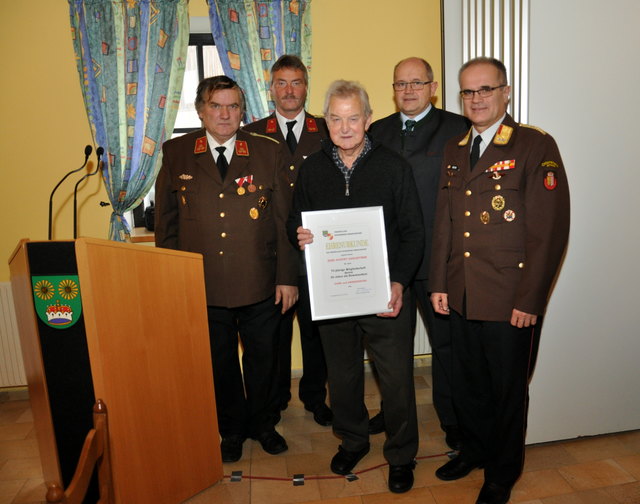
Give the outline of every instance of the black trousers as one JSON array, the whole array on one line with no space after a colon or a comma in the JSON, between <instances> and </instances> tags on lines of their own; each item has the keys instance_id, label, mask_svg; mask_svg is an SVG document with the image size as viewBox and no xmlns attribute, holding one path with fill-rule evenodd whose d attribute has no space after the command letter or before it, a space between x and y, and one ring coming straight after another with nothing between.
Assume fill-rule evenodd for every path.
<instances>
[{"instance_id":1,"label":"black trousers","mask_svg":"<svg viewBox=\"0 0 640 504\"><path fill-rule=\"evenodd\" d=\"M217 412L220 434L224 437L234 434L252 437L275 427L272 414L276 404L275 383L277 331L281 317L280 306L274 304L275 298L272 296L264 301L243 307L231 308L208 306L208 317ZM238 346L240 340L243 350L241 369L239 359Z\"/></svg>"},{"instance_id":2,"label":"black trousers","mask_svg":"<svg viewBox=\"0 0 640 504\"><path fill-rule=\"evenodd\" d=\"M458 421L454 406L452 386L453 376L453 358L451 333L449 317L435 313L431 304L426 280L415 280L413 287L420 313L427 329L429 341L432 351L432 387L433 403L440 422L441 426L448 426L457 425Z\"/></svg>"},{"instance_id":3,"label":"black trousers","mask_svg":"<svg viewBox=\"0 0 640 504\"><path fill-rule=\"evenodd\" d=\"M383 450L385 458L392 465L407 464L415 458L418 448L418 433L414 383L413 378L413 337L410 311L407 307L411 295L406 291L403 300L405 305L396 319L379 318L374 315L322 321L318 324L327 362L331 403L334 415L333 424L334 433L342 440L342 448L351 451L361 450L369 444L368 423L368 413L364 400L364 344L375 362L378 374L380 390L384 404L385 424L387 435Z\"/></svg>"},{"instance_id":4,"label":"black trousers","mask_svg":"<svg viewBox=\"0 0 640 504\"><path fill-rule=\"evenodd\" d=\"M452 309L451 318L454 359L454 400L465 443L460 455L470 462L484 465L486 481L509 487L513 485L522 473L529 398L528 391L529 382L534 368L538 350L542 321L539 317L536 326L518 329L507 322L493 322L469 320Z\"/></svg>"},{"instance_id":5,"label":"black trousers","mask_svg":"<svg viewBox=\"0 0 640 504\"><path fill-rule=\"evenodd\" d=\"M299 383L299 397L305 406L312 408L317 405L325 402L327 394L327 372L325 358L317 325L312 322L307 278L306 275L300 275L298 284L299 296L298 303L283 315L278 329L277 372L277 406L286 404L291 399L291 349L294 315L297 314L300 334L303 368L303 374Z\"/></svg>"}]
</instances>

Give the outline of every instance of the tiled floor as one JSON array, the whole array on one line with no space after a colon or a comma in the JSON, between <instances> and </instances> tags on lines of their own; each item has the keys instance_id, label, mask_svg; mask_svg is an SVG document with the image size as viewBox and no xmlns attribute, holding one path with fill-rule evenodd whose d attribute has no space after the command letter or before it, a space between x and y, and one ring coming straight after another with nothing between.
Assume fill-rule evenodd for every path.
<instances>
[{"instance_id":1,"label":"tiled floor","mask_svg":"<svg viewBox=\"0 0 640 504\"><path fill-rule=\"evenodd\" d=\"M478 471L459 481L445 483L434 477L434 470L445 461L447 448L437 424L431 402L430 367L416 367L415 377L421 440L414 489L407 494L395 495L387 491L387 468L381 454L384 434L372 436L372 450L356 468L358 479L353 481L331 474L328 465L339 443L329 428L318 427L296 398L284 413L278 429L288 441L289 451L277 456L267 455L255 441L246 441L243 457L238 463L224 465L225 479L189 500L188 504L287 504L291 503L356 504L416 503L423 504L473 504L482 483L482 472ZM640 504L640 430L626 433L528 447L525 472L513 490L511 502L525 504ZM0 392L0 504L39 503L43 501L44 489L29 404L24 391ZM377 413L379 398L373 380L368 376L366 388L368 408L372 414ZM241 482L231 482L229 477L233 471L242 471ZM294 485L293 475L303 475L303 485ZM293 395L297 398L297 380L293 380Z\"/></svg>"}]
</instances>

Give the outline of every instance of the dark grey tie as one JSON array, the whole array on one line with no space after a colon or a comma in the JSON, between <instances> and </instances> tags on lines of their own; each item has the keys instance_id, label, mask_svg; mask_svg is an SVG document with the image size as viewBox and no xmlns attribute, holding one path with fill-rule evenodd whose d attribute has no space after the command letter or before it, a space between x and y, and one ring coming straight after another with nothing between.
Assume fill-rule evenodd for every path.
<instances>
[{"instance_id":1,"label":"dark grey tie","mask_svg":"<svg viewBox=\"0 0 640 504\"><path fill-rule=\"evenodd\" d=\"M286 142L288 146L291 153L294 153L297 146L297 141L294 133L293 128L297 121L294 120L286 122L287 128Z\"/></svg>"},{"instance_id":2,"label":"dark grey tie","mask_svg":"<svg viewBox=\"0 0 640 504\"><path fill-rule=\"evenodd\" d=\"M220 146L222 147L216 147L215 149L219 154L216 161L217 166L220 173L221 178L224 182L227 172L228 168L228 163L226 158L224 154L226 147Z\"/></svg>"},{"instance_id":3,"label":"dark grey tie","mask_svg":"<svg viewBox=\"0 0 640 504\"><path fill-rule=\"evenodd\" d=\"M409 119L405 121L405 127L404 131L405 133L412 132L415 126L417 121L410 119Z\"/></svg>"},{"instance_id":4,"label":"dark grey tie","mask_svg":"<svg viewBox=\"0 0 640 504\"><path fill-rule=\"evenodd\" d=\"M477 135L474 140L473 143L470 155L470 169L472 171L480 156L480 144L482 139L481 135Z\"/></svg>"}]
</instances>

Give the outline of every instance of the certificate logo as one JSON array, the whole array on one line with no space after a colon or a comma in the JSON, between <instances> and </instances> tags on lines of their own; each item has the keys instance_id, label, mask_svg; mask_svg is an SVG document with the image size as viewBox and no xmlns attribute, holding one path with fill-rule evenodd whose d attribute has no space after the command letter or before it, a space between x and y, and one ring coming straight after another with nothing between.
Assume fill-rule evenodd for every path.
<instances>
[{"instance_id":1,"label":"certificate logo","mask_svg":"<svg viewBox=\"0 0 640 504\"><path fill-rule=\"evenodd\" d=\"M326 230L323 230L322 232L322 236L329 239L329 240L333 240L334 236Z\"/></svg>"}]
</instances>

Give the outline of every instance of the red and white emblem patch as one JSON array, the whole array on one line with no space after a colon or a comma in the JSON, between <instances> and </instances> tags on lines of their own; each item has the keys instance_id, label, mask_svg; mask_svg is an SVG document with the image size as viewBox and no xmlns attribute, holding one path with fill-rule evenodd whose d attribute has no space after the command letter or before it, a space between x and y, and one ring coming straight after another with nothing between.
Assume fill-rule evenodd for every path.
<instances>
[{"instance_id":1,"label":"red and white emblem patch","mask_svg":"<svg viewBox=\"0 0 640 504\"><path fill-rule=\"evenodd\" d=\"M545 173L544 180L544 187L548 190L554 190L557 186L557 179L555 171L551 170L549 170Z\"/></svg>"}]
</instances>

